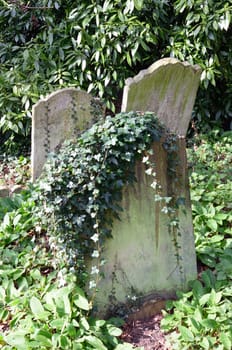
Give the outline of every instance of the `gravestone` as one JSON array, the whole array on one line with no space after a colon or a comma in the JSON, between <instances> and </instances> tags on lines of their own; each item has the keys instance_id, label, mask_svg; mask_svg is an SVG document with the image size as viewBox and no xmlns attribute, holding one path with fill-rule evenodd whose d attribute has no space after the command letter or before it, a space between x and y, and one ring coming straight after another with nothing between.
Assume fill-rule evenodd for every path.
<instances>
[{"instance_id":1,"label":"gravestone","mask_svg":"<svg viewBox=\"0 0 232 350\"><path fill-rule=\"evenodd\" d=\"M170 58L160 60L133 78L128 79L124 89L122 111L153 111L166 126L177 135L175 143L175 173L171 175L169 169L171 165L162 141L154 143L153 148L154 152L153 159L156 166L156 175L157 181L161 187L161 197L173 197L178 204L178 209L173 208L178 224L178 231L173 227L170 232L170 216L164 212L163 203L154 201L155 192L151 187L151 176L146 175L143 162L138 162L135 170L137 181L134 186L124 189L122 204L123 210L120 221L114 221L112 235L112 239L106 240L102 256L106 262L102 268L103 278L99 281L95 302L99 316L107 315L112 310L122 309L131 314L130 303L134 298L138 304L151 299L154 306L158 300L174 297L177 289L186 290L189 281L197 277L196 260L194 241L186 155L185 138L200 78L200 70L198 66L192 66L187 63L182 63L175 59ZM174 242L178 245L178 250Z\"/></svg>"},{"instance_id":2,"label":"gravestone","mask_svg":"<svg viewBox=\"0 0 232 350\"><path fill-rule=\"evenodd\" d=\"M43 99L33 106L32 117L32 152L31 156L32 176L32 181L36 180L40 175L44 164L49 153L55 151L56 148L59 147L64 140L77 136L81 132L89 127L96 121L98 116L103 113L103 107L99 100L94 98L86 92L73 88L66 88L55 92Z\"/></svg>"},{"instance_id":3,"label":"gravestone","mask_svg":"<svg viewBox=\"0 0 232 350\"><path fill-rule=\"evenodd\" d=\"M127 79L123 94L122 107L122 111L128 111L132 110L141 111L152 111L156 113L158 117L164 124L167 128L181 136L185 136L191 119L193 107L199 83L201 71L199 65L192 66L186 62L182 62L173 58L165 58L156 62L147 69L142 71L133 78Z\"/></svg>"}]
</instances>

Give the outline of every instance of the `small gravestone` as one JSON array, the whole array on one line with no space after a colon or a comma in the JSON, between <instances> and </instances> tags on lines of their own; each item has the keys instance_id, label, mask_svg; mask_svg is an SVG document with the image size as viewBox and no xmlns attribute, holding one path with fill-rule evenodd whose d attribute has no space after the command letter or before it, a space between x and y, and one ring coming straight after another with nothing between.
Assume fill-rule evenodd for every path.
<instances>
[{"instance_id":1,"label":"small gravestone","mask_svg":"<svg viewBox=\"0 0 232 350\"><path fill-rule=\"evenodd\" d=\"M138 162L135 170L137 182L133 187L124 189L122 204L124 210L121 215L121 220L114 222L112 236L105 244L102 256L106 261L102 269L103 277L99 283L95 303L99 315L105 315L111 310L123 308L134 299L138 301L166 299L175 296L176 290L185 290L190 280L195 279L197 275L196 262L187 167L185 143L184 137L187 131L200 78L200 68L169 58L158 61L135 77L127 80L124 89L122 111L153 111L166 126L178 135L175 142L175 171L173 175L169 174L171 164L162 142L156 142L153 146L154 154L153 159L156 166L157 181L161 187L161 197L173 197L178 204L178 209L173 208L179 225L178 231L170 231L170 216L163 212L163 204L154 201L155 192L151 187L152 178L145 173L145 168L143 162ZM125 311L131 313L130 307ZM178 243L178 250L174 245Z\"/></svg>"},{"instance_id":2,"label":"small gravestone","mask_svg":"<svg viewBox=\"0 0 232 350\"><path fill-rule=\"evenodd\" d=\"M103 113L103 109L99 100L95 99L88 93L74 88L65 88L51 94L47 97L41 100L35 105L33 106L32 121L32 152L31 156L32 168L32 181L36 180L40 175L44 164L49 153L54 151L65 140L76 136L81 132L91 126L97 119L99 115Z\"/></svg>"}]
</instances>

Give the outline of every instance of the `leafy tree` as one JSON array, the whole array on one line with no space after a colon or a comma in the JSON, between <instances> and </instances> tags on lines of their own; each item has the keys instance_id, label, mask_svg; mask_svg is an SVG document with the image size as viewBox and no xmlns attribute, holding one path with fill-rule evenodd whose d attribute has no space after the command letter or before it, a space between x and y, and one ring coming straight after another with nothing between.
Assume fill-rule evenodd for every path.
<instances>
[{"instance_id":1,"label":"leafy tree","mask_svg":"<svg viewBox=\"0 0 232 350\"><path fill-rule=\"evenodd\" d=\"M199 64L202 69L202 74L201 78L202 84L198 96L194 115L197 121L201 123L201 127L207 128L213 125L217 122L225 127L232 127L231 119L232 115L231 108L232 82L231 70L232 66L232 28L231 23L232 5L231 1L210 0L204 1L198 0L194 1L178 0L174 2L175 23L172 29L169 33L169 45L165 48L167 53L182 60L186 60L193 64Z\"/></svg>"},{"instance_id":2,"label":"leafy tree","mask_svg":"<svg viewBox=\"0 0 232 350\"><path fill-rule=\"evenodd\" d=\"M125 79L138 73L140 69L146 67L159 58L166 56L173 56L201 66L203 71L202 76L202 85L199 93L194 115L200 126L209 127L216 121L223 123L231 118L231 53L231 16L232 6L229 0L222 2L218 0L197 1L183 0L170 1L160 0L83 0L78 2L70 0L37 0L26 2L19 0L10 1L0 0L0 84L1 88L0 97L1 116L0 127L1 140L8 149L14 145L12 141L30 141L31 107L41 96L62 87L73 86L82 88L104 99L108 108L114 111L120 104L120 98Z\"/></svg>"}]
</instances>

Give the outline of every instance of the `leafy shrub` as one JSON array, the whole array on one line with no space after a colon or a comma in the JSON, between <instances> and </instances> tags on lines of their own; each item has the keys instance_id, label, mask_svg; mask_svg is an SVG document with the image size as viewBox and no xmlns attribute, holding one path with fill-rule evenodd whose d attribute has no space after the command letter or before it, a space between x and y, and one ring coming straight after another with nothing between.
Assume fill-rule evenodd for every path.
<instances>
[{"instance_id":1,"label":"leafy shrub","mask_svg":"<svg viewBox=\"0 0 232 350\"><path fill-rule=\"evenodd\" d=\"M228 128L231 120L231 70L232 48L231 41L231 14L232 6L230 1L191 1L185 0L169 1L139 0L100 0L93 2L83 0L78 2L58 0L38 0L26 5L19 1L10 2L2 1L0 7L0 61L1 65L0 82L1 87L0 100L1 113L0 130L1 144L13 152L17 146L17 142L21 145L26 142L28 148L30 141L31 107L40 97L60 87L71 86L79 87L103 98L111 110L120 105L120 96L125 79L148 66L156 60L165 56L171 56L202 66L202 85L198 95L194 115L200 127L209 128L216 123Z\"/></svg>"},{"instance_id":2,"label":"leafy shrub","mask_svg":"<svg viewBox=\"0 0 232 350\"><path fill-rule=\"evenodd\" d=\"M104 98L109 108L114 109L115 98L123 87L125 78L133 73L136 65L143 66L143 62L150 61L148 52L155 49L160 30L158 24L163 22L166 15L163 4L148 1L148 6L143 7L143 1L138 0L108 1L89 2L85 0L77 3L72 1L52 1L35 1L33 7L23 5L19 3L2 5L0 14L1 38L0 51L1 72L0 79L1 88L0 103L2 113L0 126L3 140L8 148L12 146L12 142L15 135L29 137L30 129L31 106L43 95L59 87L70 86L80 87ZM144 20L151 7L156 10L152 16L152 25Z\"/></svg>"},{"instance_id":3,"label":"leafy shrub","mask_svg":"<svg viewBox=\"0 0 232 350\"><path fill-rule=\"evenodd\" d=\"M231 101L230 96L232 92L231 87L231 75L228 74L231 68L230 62L232 57L231 42L231 21L232 5L230 1L223 1L218 0L201 2L201 0L192 1L184 0L178 0L174 2L174 9L175 21L172 30L169 31L169 43L166 49L167 53L182 60L186 60L193 64L199 64L202 69L201 79L202 83L198 93L194 114L195 119L201 128L201 132L206 132L216 124L232 127L231 120Z\"/></svg>"}]
</instances>

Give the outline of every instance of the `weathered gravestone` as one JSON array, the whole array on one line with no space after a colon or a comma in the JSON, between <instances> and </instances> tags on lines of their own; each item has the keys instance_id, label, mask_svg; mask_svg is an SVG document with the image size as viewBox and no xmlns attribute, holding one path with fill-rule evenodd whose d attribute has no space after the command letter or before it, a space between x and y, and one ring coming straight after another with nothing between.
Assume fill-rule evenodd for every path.
<instances>
[{"instance_id":1,"label":"weathered gravestone","mask_svg":"<svg viewBox=\"0 0 232 350\"><path fill-rule=\"evenodd\" d=\"M169 159L161 141L153 144L154 154L153 159L156 165L157 180L161 187L161 197L171 197L179 204L177 209L173 208L175 219L179 223L176 227L170 225L171 216L162 211L165 205L161 201L154 202L155 191L151 188L151 176L146 175L144 164L140 161L135 168L137 181L133 188L124 188L122 204L124 210L121 216L121 221L114 221L112 236L105 244L102 256L106 261L102 269L103 276L98 285L98 291L95 301L99 315L106 315L108 311L127 304L129 299L164 299L175 296L176 289L186 289L189 281L195 278L197 274L189 189L186 157L185 138L200 78L200 70L198 66L192 66L187 63L182 63L175 59L169 58L160 60L133 78L128 79L124 89L122 111L153 111L164 124L178 135L175 145L174 159ZM170 175L173 160L175 169L174 173Z\"/></svg>"},{"instance_id":2,"label":"weathered gravestone","mask_svg":"<svg viewBox=\"0 0 232 350\"><path fill-rule=\"evenodd\" d=\"M98 115L104 112L99 100L95 99L88 93L74 88L65 88L51 94L44 99L40 100L37 104L33 106L32 121L32 152L31 156L32 174L32 182L39 177L42 171L43 166L49 153L54 151L64 140L77 136L80 132L91 126L96 120Z\"/></svg>"}]
</instances>

